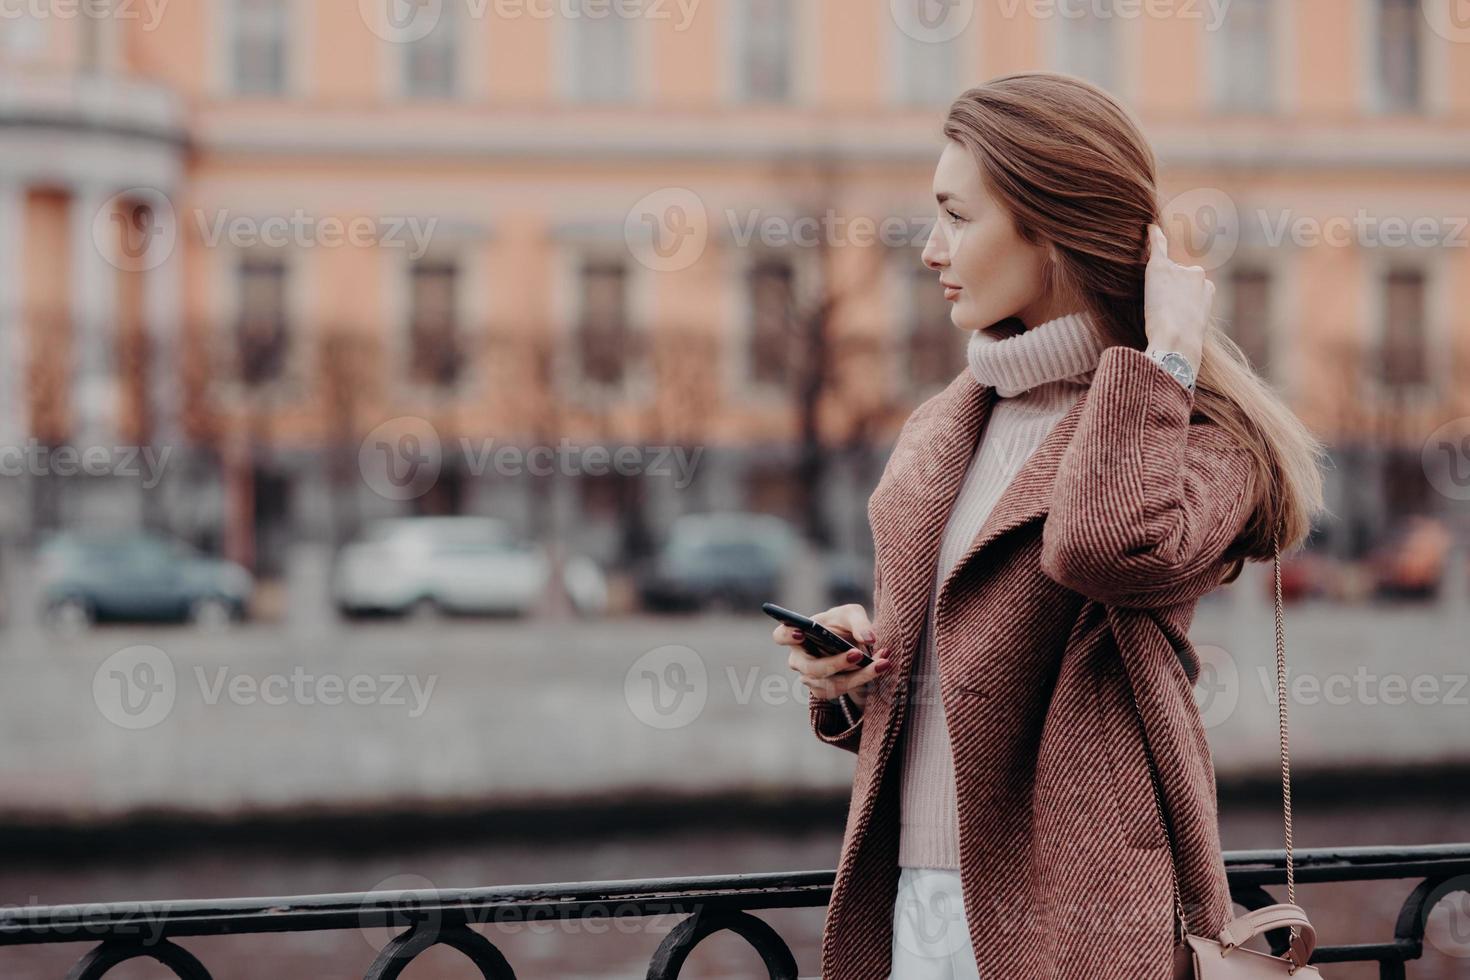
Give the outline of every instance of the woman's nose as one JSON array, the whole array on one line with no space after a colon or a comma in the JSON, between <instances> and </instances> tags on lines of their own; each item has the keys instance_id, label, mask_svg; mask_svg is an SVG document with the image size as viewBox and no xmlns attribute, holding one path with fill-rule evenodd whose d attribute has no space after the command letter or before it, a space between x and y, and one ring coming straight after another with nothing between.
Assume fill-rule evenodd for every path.
<instances>
[{"instance_id":1,"label":"woman's nose","mask_svg":"<svg viewBox=\"0 0 1470 980\"><path fill-rule=\"evenodd\" d=\"M936 272L948 264L948 258L938 234L939 230L936 224L931 230L921 254L923 265Z\"/></svg>"}]
</instances>

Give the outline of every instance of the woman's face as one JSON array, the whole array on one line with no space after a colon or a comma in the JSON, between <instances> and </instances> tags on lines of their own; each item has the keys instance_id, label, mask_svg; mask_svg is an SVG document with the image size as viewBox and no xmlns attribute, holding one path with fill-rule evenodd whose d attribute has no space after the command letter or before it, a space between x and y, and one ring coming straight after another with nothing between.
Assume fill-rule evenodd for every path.
<instances>
[{"instance_id":1,"label":"woman's face","mask_svg":"<svg viewBox=\"0 0 1470 980\"><path fill-rule=\"evenodd\" d=\"M1066 311L1055 310L1052 298L1043 295L1042 271L1048 256L1044 247L1031 245L1019 237L1007 212L989 191L978 164L963 144L950 140L941 154L932 183L938 208L936 221L921 256L926 266L937 272L946 297L953 305L950 318L957 328L977 331L998 325L1009 317L1019 317L1028 329Z\"/></svg>"}]
</instances>

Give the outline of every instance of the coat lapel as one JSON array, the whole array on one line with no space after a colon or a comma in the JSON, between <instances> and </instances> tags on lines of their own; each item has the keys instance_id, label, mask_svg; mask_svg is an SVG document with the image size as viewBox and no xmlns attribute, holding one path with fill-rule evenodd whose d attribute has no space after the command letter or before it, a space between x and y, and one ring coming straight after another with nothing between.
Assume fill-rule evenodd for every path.
<instances>
[{"instance_id":1,"label":"coat lapel","mask_svg":"<svg viewBox=\"0 0 1470 980\"><path fill-rule=\"evenodd\" d=\"M966 367L940 396L933 412L895 447L896 464L870 500L869 515L885 589L892 600L900 646L896 674L903 677L909 667L913 642L921 628L936 577L939 547L945 526L976 447L976 441L996 399L993 387L980 384ZM1000 535L1047 513L1059 463L1085 406L1089 388L1078 398L1030 456L1002 494L962 556L940 585L939 604L964 567Z\"/></svg>"}]
</instances>

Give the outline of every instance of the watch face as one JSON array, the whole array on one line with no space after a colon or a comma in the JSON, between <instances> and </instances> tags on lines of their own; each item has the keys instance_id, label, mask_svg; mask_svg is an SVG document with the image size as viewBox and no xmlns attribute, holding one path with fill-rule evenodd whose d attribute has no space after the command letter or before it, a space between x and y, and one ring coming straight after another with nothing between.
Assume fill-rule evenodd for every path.
<instances>
[{"instance_id":1,"label":"watch face","mask_svg":"<svg viewBox=\"0 0 1470 980\"><path fill-rule=\"evenodd\" d=\"M1193 384L1193 369L1187 358L1180 353L1171 351L1163 355L1160 364L1182 383L1187 386Z\"/></svg>"}]
</instances>

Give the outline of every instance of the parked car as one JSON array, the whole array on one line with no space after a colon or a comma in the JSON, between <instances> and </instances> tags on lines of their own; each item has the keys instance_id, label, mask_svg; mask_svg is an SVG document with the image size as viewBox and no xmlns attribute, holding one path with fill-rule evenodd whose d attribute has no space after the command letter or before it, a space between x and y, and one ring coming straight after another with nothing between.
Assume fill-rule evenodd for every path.
<instances>
[{"instance_id":1,"label":"parked car","mask_svg":"<svg viewBox=\"0 0 1470 980\"><path fill-rule=\"evenodd\" d=\"M76 632L100 621L191 621L205 629L222 629L247 616L255 583L247 570L236 563L204 555L186 542L161 534L145 531L92 532L75 531L55 534L39 550L40 586L43 620L60 632Z\"/></svg>"},{"instance_id":2,"label":"parked car","mask_svg":"<svg viewBox=\"0 0 1470 980\"><path fill-rule=\"evenodd\" d=\"M782 581L799 542L796 532L786 521L772 515L728 512L680 516L671 525L665 546L636 572L637 590L644 607L657 610L695 610L713 606L749 610L779 594Z\"/></svg>"},{"instance_id":3,"label":"parked car","mask_svg":"<svg viewBox=\"0 0 1470 980\"><path fill-rule=\"evenodd\" d=\"M1284 604L1314 599L1334 599L1342 585L1342 571L1329 556L1311 551L1302 551L1281 557L1282 596ZM1268 599L1274 599L1275 582L1273 576L1267 574L1261 577L1262 588Z\"/></svg>"},{"instance_id":4,"label":"parked car","mask_svg":"<svg viewBox=\"0 0 1470 980\"><path fill-rule=\"evenodd\" d=\"M1368 561L1375 592L1379 597L1401 599L1431 599L1437 598L1454 545L1453 534L1442 520L1423 515L1413 515L1404 519L1379 546L1371 552Z\"/></svg>"},{"instance_id":5,"label":"parked car","mask_svg":"<svg viewBox=\"0 0 1470 980\"><path fill-rule=\"evenodd\" d=\"M549 581L552 567L543 549L518 538L508 522L497 518L464 516L390 518L369 523L359 538L343 547L334 566L332 592L338 611L347 616L375 613L433 616L441 612L467 613L526 614L539 600Z\"/></svg>"}]
</instances>

